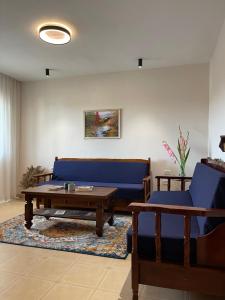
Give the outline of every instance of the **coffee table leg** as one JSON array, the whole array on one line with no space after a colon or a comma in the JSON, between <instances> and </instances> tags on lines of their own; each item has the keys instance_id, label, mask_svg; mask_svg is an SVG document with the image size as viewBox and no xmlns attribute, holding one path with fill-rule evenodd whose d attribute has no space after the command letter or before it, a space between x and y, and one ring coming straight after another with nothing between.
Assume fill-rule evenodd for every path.
<instances>
[{"instance_id":1,"label":"coffee table leg","mask_svg":"<svg viewBox=\"0 0 225 300\"><path fill-rule=\"evenodd\" d=\"M51 208L51 199L46 199L48 198L44 199L44 208ZM50 217L48 216L45 217L48 221Z\"/></svg>"},{"instance_id":2,"label":"coffee table leg","mask_svg":"<svg viewBox=\"0 0 225 300\"><path fill-rule=\"evenodd\" d=\"M113 213L108 221L108 224L111 226L113 226L114 222L114 216Z\"/></svg>"},{"instance_id":3,"label":"coffee table leg","mask_svg":"<svg viewBox=\"0 0 225 300\"><path fill-rule=\"evenodd\" d=\"M25 203L26 201L25 208L25 227L28 229L30 229L33 223L32 224L33 214L33 205L32 200L33 200L32 196L28 195L25 195Z\"/></svg>"},{"instance_id":4,"label":"coffee table leg","mask_svg":"<svg viewBox=\"0 0 225 300\"><path fill-rule=\"evenodd\" d=\"M51 208L51 199L44 199L44 208Z\"/></svg>"},{"instance_id":5,"label":"coffee table leg","mask_svg":"<svg viewBox=\"0 0 225 300\"><path fill-rule=\"evenodd\" d=\"M96 209L96 234L100 237L102 237L103 233L103 227L104 223L103 225L104 211L103 204L100 202L99 202Z\"/></svg>"},{"instance_id":6,"label":"coffee table leg","mask_svg":"<svg viewBox=\"0 0 225 300\"><path fill-rule=\"evenodd\" d=\"M112 196L109 200L109 212L111 215L108 221L108 224L111 226L113 226L114 222L114 212L113 205L114 207L113 203L114 205L114 199Z\"/></svg>"}]
</instances>

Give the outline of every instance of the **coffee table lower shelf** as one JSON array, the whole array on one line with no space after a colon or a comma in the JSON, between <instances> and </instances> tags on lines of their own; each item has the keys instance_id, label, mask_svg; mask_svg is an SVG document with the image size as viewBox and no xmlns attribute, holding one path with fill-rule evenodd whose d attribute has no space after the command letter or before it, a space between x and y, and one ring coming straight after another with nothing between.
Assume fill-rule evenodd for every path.
<instances>
[{"instance_id":1,"label":"coffee table lower shelf","mask_svg":"<svg viewBox=\"0 0 225 300\"><path fill-rule=\"evenodd\" d=\"M96 221L96 212L94 211L76 210L60 209L46 208L42 208L40 209L36 209L33 213L33 215L42 216L47 218L48 220L50 217L59 218L63 218L74 219L85 220ZM112 214L104 212L103 222L106 223L104 222L109 222L110 225L113 225L111 221Z\"/></svg>"}]
</instances>

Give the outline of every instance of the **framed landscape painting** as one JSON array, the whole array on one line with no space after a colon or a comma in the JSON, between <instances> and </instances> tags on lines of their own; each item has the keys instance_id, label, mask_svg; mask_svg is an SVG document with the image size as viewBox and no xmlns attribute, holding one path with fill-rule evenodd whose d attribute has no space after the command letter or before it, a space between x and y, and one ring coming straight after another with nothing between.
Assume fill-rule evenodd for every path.
<instances>
[{"instance_id":1,"label":"framed landscape painting","mask_svg":"<svg viewBox=\"0 0 225 300\"><path fill-rule=\"evenodd\" d=\"M84 130L85 138L120 138L120 109L106 109L104 110L89 110L84 112Z\"/></svg>"}]
</instances>

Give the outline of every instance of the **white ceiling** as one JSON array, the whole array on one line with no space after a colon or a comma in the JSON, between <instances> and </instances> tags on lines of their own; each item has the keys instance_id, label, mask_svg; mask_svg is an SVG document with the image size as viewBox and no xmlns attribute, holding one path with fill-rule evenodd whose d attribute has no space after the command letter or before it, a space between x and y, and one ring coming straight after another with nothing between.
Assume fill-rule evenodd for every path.
<instances>
[{"instance_id":1,"label":"white ceiling","mask_svg":"<svg viewBox=\"0 0 225 300\"><path fill-rule=\"evenodd\" d=\"M53 68L52 78L57 78L77 75L130 70L137 70L137 58L144 57L144 68L208 62L215 46L218 34L225 17L225 0L63 0L0 0L0 72L7 74L22 81L44 79L44 68ZM72 29L73 33L72 42L66 45L58 46L50 45L40 40L37 33L38 26L49 22L55 22L64 23Z\"/></svg>"}]
</instances>

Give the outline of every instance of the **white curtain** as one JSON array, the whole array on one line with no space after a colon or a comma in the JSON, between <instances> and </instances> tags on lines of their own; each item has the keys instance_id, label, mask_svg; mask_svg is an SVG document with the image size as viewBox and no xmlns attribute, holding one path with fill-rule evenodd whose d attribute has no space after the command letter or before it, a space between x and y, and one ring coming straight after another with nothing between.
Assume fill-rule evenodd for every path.
<instances>
[{"instance_id":1,"label":"white curtain","mask_svg":"<svg viewBox=\"0 0 225 300\"><path fill-rule=\"evenodd\" d=\"M18 168L19 150L20 118L20 107L21 87L21 83L5 75L0 74L0 201L6 201L15 198L17 189L18 179Z\"/></svg>"}]
</instances>

